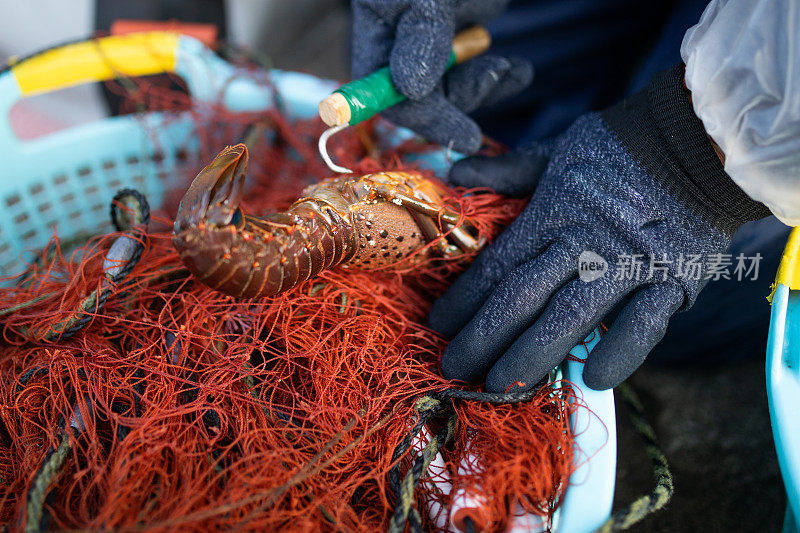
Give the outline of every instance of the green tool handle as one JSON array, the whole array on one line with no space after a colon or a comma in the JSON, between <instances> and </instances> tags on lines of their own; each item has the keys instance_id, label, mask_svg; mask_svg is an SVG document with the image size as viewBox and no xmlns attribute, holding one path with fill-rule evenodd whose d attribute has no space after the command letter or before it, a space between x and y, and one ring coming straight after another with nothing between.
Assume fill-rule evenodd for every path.
<instances>
[{"instance_id":1,"label":"green tool handle","mask_svg":"<svg viewBox=\"0 0 800 533\"><path fill-rule=\"evenodd\" d=\"M397 90L392 81L390 67L386 66L362 78L345 84L319 104L319 114L323 121L330 127L346 124L353 125L368 119L386 109L405 100L405 96ZM476 26L460 32L454 39L453 48L446 66L446 71L458 64L482 53L488 49L490 42L488 31L484 27Z\"/></svg>"},{"instance_id":2,"label":"green tool handle","mask_svg":"<svg viewBox=\"0 0 800 533\"><path fill-rule=\"evenodd\" d=\"M386 66L377 70L362 78L346 84L335 91L343 95L347 101L351 115L348 124L353 125L368 119L386 109L407 99L394 85L391 78L390 67ZM455 64L455 55L451 52L446 68L446 71Z\"/></svg>"}]
</instances>

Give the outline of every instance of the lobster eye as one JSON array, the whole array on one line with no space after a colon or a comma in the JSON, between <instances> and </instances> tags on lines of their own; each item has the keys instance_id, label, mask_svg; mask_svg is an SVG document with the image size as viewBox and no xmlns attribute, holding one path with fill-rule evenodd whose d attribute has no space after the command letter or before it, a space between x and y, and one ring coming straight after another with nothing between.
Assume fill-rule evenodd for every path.
<instances>
[{"instance_id":1,"label":"lobster eye","mask_svg":"<svg viewBox=\"0 0 800 533\"><path fill-rule=\"evenodd\" d=\"M230 224L234 226L239 230L243 225L243 215L241 209L237 208L234 212L231 219Z\"/></svg>"}]
</instances>

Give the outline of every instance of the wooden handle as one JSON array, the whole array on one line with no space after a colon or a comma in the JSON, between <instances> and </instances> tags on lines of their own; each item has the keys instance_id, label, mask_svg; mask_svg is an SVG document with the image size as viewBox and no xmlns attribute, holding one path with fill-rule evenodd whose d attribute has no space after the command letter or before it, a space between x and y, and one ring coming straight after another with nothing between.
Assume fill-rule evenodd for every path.
<instances>
[{"instance_id":1,"label":"wooden handle","mask_svg":"<svg viewBox=\"0 0 800 533\"><path fill-rule=\"evenodd\" d=\"M491 37L487 29L481 26L475 26L462 31L457 34L453 40L452 49L455 59L456 64L462 63L483 53L488 50L491 44Z\"/></svg>"},{"instance_id":2,"label":"wooden handle","mask_svg":"<svg viewBox=\"0 0 800 533\"><path fill-rule=\"evenodd\" d=\"M344 95L338 92L334 92L320 102L318 109L320 117L326 125L332 127L344 124L349 123L351 118L351 109Z\"/></svg>"}]
</instances>

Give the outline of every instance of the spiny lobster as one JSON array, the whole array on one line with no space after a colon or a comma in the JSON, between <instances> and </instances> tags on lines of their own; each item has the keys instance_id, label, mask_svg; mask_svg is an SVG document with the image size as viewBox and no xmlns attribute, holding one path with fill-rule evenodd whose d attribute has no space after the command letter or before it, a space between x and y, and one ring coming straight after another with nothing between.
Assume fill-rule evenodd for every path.
<instances>
[{"instance_id":1,"label":"spiny lobster","mask_svg":"<svg viewBox=\"0 0 800 533\"><path fill-rule=\"evenodd\" d=\"M416 173L390 172L327 179L305 189L301 197L284 213L270 213L262 217L244 214L239 206L243 195L249 153L243 143L224 149L194 180L182 199L175 222L172 240L181 260L202 283L223 293L238 297L264 297L277 295L336 265L351 265L363 268L381 268L420 256L414 252L435 253L450 256L476 250L483 245L474 225L444 204L440 186ZM425 248L426 244L437 239L436 245Z\"/></svg>"}]
</instances>

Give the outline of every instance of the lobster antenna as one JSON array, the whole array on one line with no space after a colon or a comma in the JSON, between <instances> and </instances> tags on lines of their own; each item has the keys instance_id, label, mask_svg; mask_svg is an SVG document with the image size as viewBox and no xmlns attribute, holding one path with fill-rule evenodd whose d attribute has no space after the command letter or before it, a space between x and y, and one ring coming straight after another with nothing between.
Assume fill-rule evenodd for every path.
<instances>
[{"instance_id":1,"label":"lobster antenna","mask_svg":"<svg viewBox=\"0 0 800 533\"><path fill-rule=\"evenodd\" d=\"M349 124L345 122L345 123L328 128L320 137L318 143L318 147L321 157L329 168L333 171L339 173L351 174L354 172L347 168L338 165L333 162L327 151L327 141L331 136L347 127Z\"/></svg>"}]
</instances>

